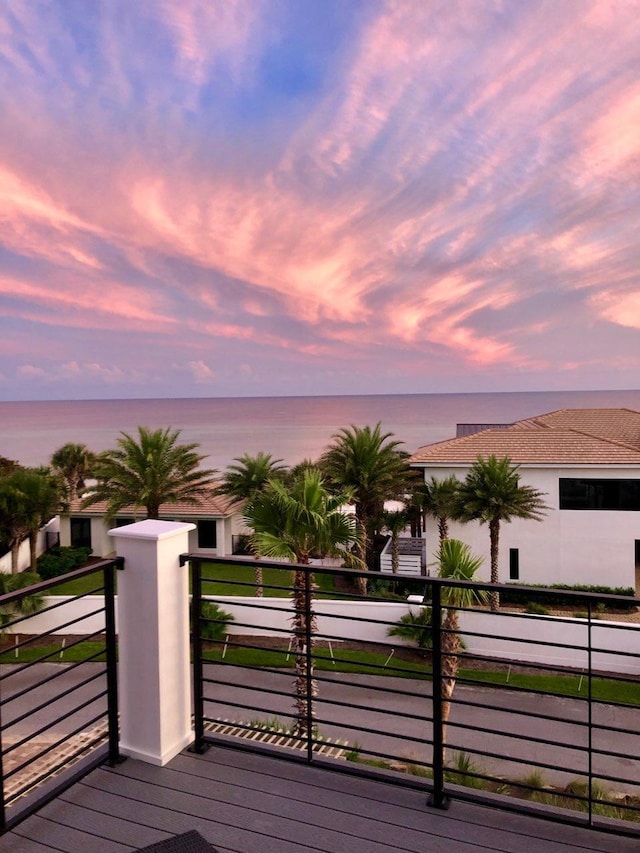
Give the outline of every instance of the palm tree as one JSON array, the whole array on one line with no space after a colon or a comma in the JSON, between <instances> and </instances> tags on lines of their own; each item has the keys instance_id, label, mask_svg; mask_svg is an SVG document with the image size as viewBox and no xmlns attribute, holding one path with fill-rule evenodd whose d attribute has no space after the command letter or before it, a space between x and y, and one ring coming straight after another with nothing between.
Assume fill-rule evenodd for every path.
<instances>
[{"instance_id":1,"label":"palm tree","mask_svg":"<svg viewBox=\"0 0 640 853\"><path fill-rule=\"evenodd\" d=\"M262 491L270 479L280 479L286 473L286 466L282 465L283 459L272 459L271 455L260 451L254 456L247 454L234 458L233 464L229 465L220 483L216 489L217 493L240 500L248 502L253 501L258 493ZM257 597L263 597L263 575L261 567L255 566L255 593Z\"/></svg>"},{"instance_id":2,"label":"palm tree","mask_svg":"<svg viewBox=\"0 0 640 853\"><path fill-rule=\"evenodd\" d=\"M380 516L385 500L400 499L406 493L410 477L410 470L407 462L409 454L399 449L402 442L394 439L392 433L382 433L380 421L373 429L369 426L343 428L333 436L333 442L321 457L320 464L332 485L350 491L353 496L356 517L362 536L361 559L370 568L374 566L373 539L376 521ZM364 593L367 586L363 583L361 587Z\"/></svg>"},{"instance_id":3,"label":"palm tree","mask_svg":"<svg viewBox=\"0 0 640 853\"><path fill-rule=\"evenodd\" d=\"M23 541L28 538L30 546L30 564L32 573L36 571L37 550L37 538L40 528L58 511L60 504L60 496L55 478L41 471L19 467L0 479L0 526L3 530L6 543L11 552L11 572L15 575L19 570L19 549Z\"/></svg>"},{"instance_id":4,"label":"palm tree","mask_svg":"<svg viewBox=\"0 0 640 853\"><path fill-rule=\"evenodd\" d=\"M81 496L85 488L86 480L90 476L96 457L94 453L88 449L85 444L67 443L54 452L51 458L51 467L63 477L66 487L66 498L69 503Z\"/></svg>"},{"instance_id":5,"label":"palm tree","mask_svg":"<svg viewBox=\"0 0 640 853\"><path fill-rule=\"evenodd\" d=\"M458 493L460 482L455 476L451 475L443 479L432 477L424 483L422 488L423 502L423 512L437 520L440 544L449 537L448 524L449 520L457 519L459 512L459 506Z\"/></svg>"},{"instance_id":6,"label":"palm tree","mask_svg":"<svg viewBox=\"0 0 640 853\"><path fill-rule=\"evenodd\" d=\"M272 459L271 455L260 451L254 456L247 454L234 458L233 464L229 465L222 479L216 489L218 493L241 500L252 500L258 492L262 490L270 479L280 479L286 468L282 463L283 459Z\"/></svg>"},{"instance_id":7,"label":"palm tree","mask_svg":"<svg viewBox=\"0 0 640 853\"><path fill-rule=\"evenodd\" d=\"M547 508L542 499L543 493L532 487L520 484L519 465L513 465L508 457L497 458L494 454L485 459L480 455L459 487L459 518L464 521L478 520L481 524L487 523L489 527L490 547L491 583L499 583L499 570L498 565L500 526L501 522L510 522L513 517L525 519L540 520ZM499 606L499 595L492 592L490 596L490 605L492 610L497 610Z\"/></svg>"},{"instance_id":8,"label":"palm tree","mask_svg":"<svg viewBox=\"0 0 640 853\"><path fill-rule=\"evenodd\" d=\"M396 624L387 630L387 635L395 637L415 643L420 651L422 655L426 656L428 650L432 648L433 627L432 624L432 607L426 606L416 612L410 608L408 613L404 614Z\"/></svg>"},{"instance_id":9,"label":"palm tree","mask_svg":"<svg viewBox=\"0 0 640 853\"><path fill-rule=\"evenodd\" d=\"M381 517L383 526L391 534L391 559L392 573L397 575L399 567L399 538L401 533L405 530L408 520L408 513L404 510L387 510L383 512Z\"/></svg>"},{"instance_id":10,"label":"palm tree","mask_svg":"<svg viewBox=\"0 0 640 853\"><path fill-rule=\"evenodd\" d=\"M0 630L4 630L5 625L15 618L35 613L42 607L43 597L40 593L32 593L6 604L0 603ZM35 585L40 582L40 577L32 572L20 572L15 574L0 573L0 596Z\"/></svg>"},{"instance_id":11,"label":"palm tree","mask_svg":"<svg viewBox=\"0 0 640 853\"><path fill-rule=\"evenodd\" d=\"M354 518L341 509L349 500L349 493L333 495L327 492L320 472L309 470L303 472L300 478L288 485L273 478L245 509L245 521L254 531L251 537L252 546L259 554L276 559L285 559L303 566L309 565L312 553L318 552L342 559L346 566L361 568L361 562L351 553L350 546L359 544L359 534ZM313 575L302 569L294 569L292 596L294 608L293 626L296 678L296 717L295 732L300 736L307 736L311 733L309 723L312 713L307 700L307 679L312 681L311 697L317 695L317 687L313 679L312 648L305 650L307 631L312 639L317 629L314 612L311 608L307 611L306 592L313 593Z\"/></svg>"},{"instance_id":12,"label":"palm tree","mask_svg":"<svg viewBox=\"0 0 640 853\"><path fill-rule=\"evenodd\" d=\"M486 593L467 587L460 588L443 586L441 596L444 616L442 620L441 643L442 677L442 698L443 740L446 739L445 729L450 713L450 705L457 678L459 666L459 654L463 645L459 633L458 609L472 606L474 603L486 601ZM474 556L467 545L458 540L446 538L441 543L438 555L439 577L454 581L472 581L477 580L476 574L483 562L481 557Z\"/></svg>"},{"instance_id":13,"label":"palm tree","mask_svg":"<svg viewBox=\"0 0 640 853\"><path fill-rule=\"evenodd\" d=\"M199 464L205 457L196 453L197 443L177 444L180 431L169 428L153 430L139 426L137 439L123 431L117 442L119 448L99 454L93 471L98 485L84 498L82 506L85 508L103 500L107 501L107 519L113 519L122 508L131 505L145 509L149 519L158 519L161 504L183 502L196 505L200 498L210 493L212 477L216 471L199 469Z\"/></svg>"}]
</instances>

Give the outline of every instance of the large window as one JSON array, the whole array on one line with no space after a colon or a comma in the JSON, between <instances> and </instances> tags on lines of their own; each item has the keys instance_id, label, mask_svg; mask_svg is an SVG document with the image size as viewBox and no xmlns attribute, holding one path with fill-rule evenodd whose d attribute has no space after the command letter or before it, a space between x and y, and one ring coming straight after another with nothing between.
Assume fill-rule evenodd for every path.
<instances>
[{"instance_id":1,"label":"large window","mask_svg":"<svg viewBox=\"0 0 640 853\"><path fill-rule=\"evenodd\" d=\"M197 524L198 540L198 549L213 549L217 548L217 525L215 520L199 520Z\"/></svg>"},{"instance_id":2,"label":"large window","mask_svg":"<svg viewBox=\"0 0 640 853\"><path fill-rule=\"evenodd\" d=\"M70 544L72 548L86 547L91 548L91 518L70 517Z\"/></svg>"},{"instance_id":3,"label":"large window","mask_svg":"<svg viewBox=\"0 0 640 853\"><path fill-rule=\"evenodd\" d=\"M580 510L607 510L636 511L640 510L640 480L624 479L588 479L560 478L559 483L559 509Z\"/></svg>"}]
</instances>

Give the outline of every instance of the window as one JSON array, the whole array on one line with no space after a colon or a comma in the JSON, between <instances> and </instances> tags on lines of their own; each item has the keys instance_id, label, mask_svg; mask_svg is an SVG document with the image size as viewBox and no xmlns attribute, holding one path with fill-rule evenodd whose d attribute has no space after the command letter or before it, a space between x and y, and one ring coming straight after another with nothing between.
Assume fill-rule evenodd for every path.
<instances>
[{"instance_id":1,"label":"window","mask_svg":"<svg viewBox=\"0 0 640 853\"><path fill-rule=\"evenodd\" d=\"M509 548L509 580L519 580L519 549L515 548Z\"/></svg>"},{"instance_id":2,"label":"window","mask_svg":"<svg viewBox=\"0 0 640 853\"><path fill-rule=\"evenodd\" d=\"M640 510L640 480L624 479L586 479L560 478L559 483L559 509L576 510L607 510L636 511Z\"/></svg>"},{"instance_id":3,"label":"window","mask_svg":"<svg viewBox=\"0 0 640 853\"><path fill-rule=\"evenodd\" d=\"M72 548L86 547L91 548L91 518L86 518L70 517L70 544Z\"/></svg>"},{"instance_id":4,"label":"window","mask_svg":"<svg viewBox=\"0 0 640 853\"><path fill-rule=\"evenodd\" d=\"M213 549L217 548L217 524L215 520L199 520L197 524L198 540L198 549Z\"/></svg>"},{"instance_id":5,"label":"window","mask_svg":"<svg viewBox=\"0 0 640 853\"><path fill-rule=\"evenodd\" d=\"M115 518L115 527L117 528L131 524L135 522L135 518L120 517Z\"/></svg>"}]
</instances>

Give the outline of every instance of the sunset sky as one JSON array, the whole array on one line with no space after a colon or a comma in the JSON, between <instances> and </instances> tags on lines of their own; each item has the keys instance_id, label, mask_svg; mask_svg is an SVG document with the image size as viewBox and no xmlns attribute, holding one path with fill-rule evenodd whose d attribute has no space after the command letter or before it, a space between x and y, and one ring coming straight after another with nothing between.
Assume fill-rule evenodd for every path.
<instances>
[{"instance_id":1,"label":"sunset sky","mask_svg":"<svg viewBox=\"0 0 640 853\"><path fill-rule=\"evenodd\" d=\"M4 0L0 9L0 400L37 399L640 388L640 0L134 0Z\"/></svg>"}]
</instances>

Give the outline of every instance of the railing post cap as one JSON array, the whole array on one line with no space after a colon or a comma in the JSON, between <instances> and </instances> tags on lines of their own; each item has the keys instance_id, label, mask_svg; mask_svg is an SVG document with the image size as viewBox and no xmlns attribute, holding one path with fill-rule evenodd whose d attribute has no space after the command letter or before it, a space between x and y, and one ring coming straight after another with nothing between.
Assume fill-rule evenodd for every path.
<instances>
[{"instance_id":1,"label":"railing post cap","mask_svg":"<svg viewBox=\"0 0 640 853\"><path fill-rule=\"evenodd\" d=\"M195 524L191 523L183 522L164 521L152 519L147 519L142 521L114 528L108 531L108 535L114 537L157 541L169 539L195 529Z\"/></svg>"}]
</instances>

